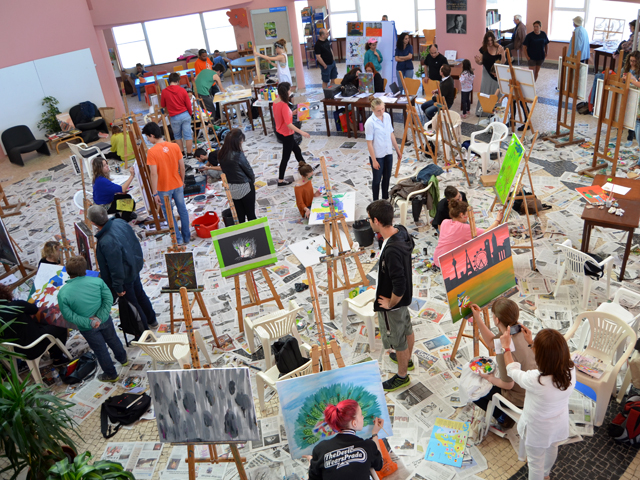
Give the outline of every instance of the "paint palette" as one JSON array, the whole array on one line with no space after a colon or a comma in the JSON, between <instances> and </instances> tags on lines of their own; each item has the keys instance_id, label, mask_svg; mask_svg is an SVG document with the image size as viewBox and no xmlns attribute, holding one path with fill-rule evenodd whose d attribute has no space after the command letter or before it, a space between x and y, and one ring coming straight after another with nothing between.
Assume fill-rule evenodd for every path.
<instances>
[{"instance_id":1,"label":"paint palette","mask_svg":"<svg viewBox=\"0 0 640 480\"><path fill-rule=\"evenodd\" d=\"M495 362L492 358L488 357L479 356L472 359L470 363L471 370L475 373L479 373L490 374L494 372L497 367Z\"/></svg>"}]
</instances>

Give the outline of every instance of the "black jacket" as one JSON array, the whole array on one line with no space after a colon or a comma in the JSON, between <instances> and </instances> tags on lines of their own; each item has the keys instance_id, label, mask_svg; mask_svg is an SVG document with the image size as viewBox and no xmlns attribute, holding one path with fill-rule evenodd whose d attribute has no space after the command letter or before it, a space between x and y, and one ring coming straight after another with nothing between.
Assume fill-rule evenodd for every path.
<instances>
[{"instance_id":1,"label":"black jacket","mask_svg":"<svg viewBox=\"0 0 640 480\"><path fill-rule=\"evenodd\" d=\"M226 175L228 183L238 184L249 183L252 185L255 183L255 175L252 168L243 152L239 152L235 151L223 158L218 158L219 163L223 173Z\"/></svg>"},{"instance_id":2,"label":"black jacket","mask_svg":"<svg viewBox=\"0 0 640 480\"><path fill-rule=\"evenodd\" d=\"M369 479L370 469L379 470L383 467L383 457L372 439L365 440L350 433L339 433L330 439L319 442L314 448L309 470L309 480L350 480Z\"/></svg>"},{"instance_id":3,"label":"black jacket","mask_svg":"<svg viewBox=\"0 0 640 480\"><path fill-rule=\"evenodd\" d=\"M96 235L97 241L96 255L100 269L100 275L108 287L116 294L124 291L124 285L132 283L139 278L139 272L143 269L144 257L140 243L131 226L124 220L112 217Z\"/></svg>"},{"instance_id":4,"label":"black jacket","mask_svg":"<svg viewBox=\"0 0 640 480\"><path fill-rule=\"evenodd\" d=\"M412 303L412 265L411 256L414 246L414 241L403 225L396 225L398 232L387 240L386 244L383 249L378 266L378 281L374 306L374 311L384 311L377 301L379 295L391 299L392 293L402 298L393 308L408 306Z\"/></svg>"},{"instance_id":5,"label":"black jacket","mask_svg":"<svg viewBox=\"0 0 640 480\"><path fill-rule=\"evenodd\" d=\"M374 78L374 92L377 93L382 93L385 91L384 86L384 81L380 74L381 73L375 73Z\"/></svg>"},{"instance_id":6,"label":"black jacket","mask_svg":"<svg viewBox=\"0 0 640 480\"><path fill-rule=\"evenodd\" d=\"M351 71L346 74L343 78L340 85L344 86L348 84L352 84L353 85L357 88L359 88L359 79L358 74L362 72L358 69L352 69Z\"/></svg>"},{"instance_id":7,"label":"black jacket","mask_svg":"<svg viewBox=\"0 0 640 480\"><path fill-rule=\"evenodd\" d=\"M432 227L439 227L445 219L450 219L449 208L448 204L449 200L446 197L441 199L437 206L437 211L435 216L431 223ZM467 202L467 198L465 192L461 192L462 201Z\"/></svg>"},{"instance_id":8,"label":"black jacket","mask_svg":"<svg viewBox=\"0 0 640 480\"><path fill-rule=\"evenodd\" d=\"M455 96L455 92L454 81L450 75L446 80L442 81L439 86L441 93L445 100L447 104L447 108L451 108L453 104ZM435 102L437 101L437 97L435 96L431 99Z\"/></svg>"}]
</instances>

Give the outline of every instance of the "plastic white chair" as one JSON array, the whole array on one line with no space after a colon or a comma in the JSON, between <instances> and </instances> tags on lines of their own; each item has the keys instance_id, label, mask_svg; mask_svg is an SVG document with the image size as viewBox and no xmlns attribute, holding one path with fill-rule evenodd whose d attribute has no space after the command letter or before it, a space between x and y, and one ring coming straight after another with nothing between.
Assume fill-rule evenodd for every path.
<instances>
[{"instance_id":1,"label":"plastic white chair","mask_svg":"<svg viewBox=\"0 0 640 480\"><path fill-rule=\"evenodd\" d=\"M289 310L279 310L252 321L249 317L244 317L244 330L248 346L251 353L255 353L255 342L254 335L258 337L262 345L267 369L273 365L270 343L286 335L291 334L297 339L300 346L303 343L296 326L296 320L298 313L304 309L298 306L295 301L289 301Z\"/></svg>"},{"instance_id":2,"label":"plastic white chair","mask_svg":"<svg viewBox=\"0 0 640 480\"><path fill-rule=\"evenodd\" d=\"M500 144L507 138L509 131L507 126L502 123L494 122L489 124L486 128L480 131L472 133L470 137L470 145L467 154L467 161L469 160L471 152L480 155L482 163L482 175L487 175L487 165L491 154L495 152L498 156L498 163L500 168L501 156ZM489 132L490 130L492 135L489 143L479 142L475 140L478 135Z\"/></svg>"},{"instance_id":3,"label":"plastic white chair","mask_svg":"<svg viewBox=\"0 0 640 480\"><path fill-rule=\"evenodd\" d=\"M515 421L517 425L521 417L523 410L515 405L500 394L496 392L493 396L487 407L485 421L485 430L484 435L486 436L489 430L491 424L491 420L495 408L498 408ZM526 458L526 454L524 446L525 441L521 441L518 456L519 461L524 462Z\"/></svg>"},{"instance_id":4,"label":"plastic white chair","mask_svg":"<svg viewBox=\"0 0 640 480\"><path fill-rule=\"evenodd\" d=\"M584 319L588 321L591 333L588 345L581 353L595 357L603 361L606 367L603 375L598 380L577 370L576 377L578 382L591 388L596 394L596 406L594 426L601 426L603 422L609 401L615 388L617 376L622 366L634 350L636 335L631 327L615 316L602 312L579 312L572 326L564 336L567 341L574 335ZM624 354L613 364L618 347L628 341L629 342Z\"/></svg>"},{"instance_id":5,"label":"plastic white chair","mask_svg":"<svg viewBox=\"0 0 640 480\"><path fill-rule=\"evenodd\" d=\"M376 289L368 289L354 298L345 298L342 303L342 333L345 334L348 314L349 310L353 311L360 320L364 321L367 330L369 343L372 352L375 346L375 330L374 319L376 316L373 306L375 299Z\"/></svg>"},{"instance_id":6,"label":"plastic white chair","mask_svg":"<svg viewBox=\"0 0 640 480\"><path fill-rule=\"evenodd\" d=\"M191 363L191 357L188 336L187 334L169 334L158 337L150 330L146 330L142 335L138 341L131 342L131 345L139 347L152 358L153 364L153 369L157 370L157 362L166 363L173 363L177 361L181 367ZM194 334L197 346L206 359L206 363L210 364L211 360L206 348L206 346L198 330L194 330Z\"/></svg>"},{"instance_id":7,"label":"plastic white chair","mask_svg":"<svg viewBox=\"0 0 640 480\"><path fill-rule=\"evenodd\" d=\"M59 347L62 352L66 355L69 360L71 360L72 356L68 350L62 342L51 334L44 334L33 342L25 346L9 342L3 342L2 345L13 351L17 348L24 350L28 350L34 347L44 341L48 341L49 343L44 352L38 357L32 360L23 359L27 364L35 383L42 383L42 378L39 369L39 364L42 357L51 348L55 345ZM17 359L15 356L11 356L12 361L17 372L18 371L17 364Z\"/></svg>"},{"instance_id":8,"label":"plastic white chair","mask_svg":"<svg viewBox=\"0 0 640 480\"><path fill-rule=\"evenodd\" d=\"M406 223L408 211L408 207L412 200L412 198L423 193L427 192L432 186L432 182L430 182L423 188L410 193L407 197L407 199L404 199L398 196L394 197L393 204L398 206L400 209L400 223L404 226L406 226ZM410 179L416 176L418 172L414 172L416 173L412 176L398 179L397 183ZM426 206L422 209L425 210L428 224L429 220L429 211Z\"/></svg>"},{"instance_id":9,"label":"plastic white chair","mask_svg":"<svg viewBox=\"0 0 640 480\"><path fill-rule=\"evenodd\" d=\"M275 390L276 382L289 379L308 375L312 373L312 362L310 358L307 363L289 373L279 377L279 371L276 365L268 369L264 372L257 372L256 375L258 395L261 411L264 411L264 394L266 386L268 386Z\"/></svg>"},{"instance_id":10,"label":"plastic white chair","mask_svg":"<svg viewBox=\"0 0 640 480\"><path fill-rule=\"evenodd\" d=\"M89 147L88 145L84 143L72 144L68 142L67 144L71 150L78 160L82 160L84 164L84 173L88 175L90 179L92 176L92 168L91 164L93 159L99 156L106 160L104 154L100 148L96 146Z\"/></svg>"},{"instance_id":11,"label":"plastic white chair","mask_svg":"<svg viewBox=\"0 0 640 480\"><path fill-rule=\"evenodd\" d=\"M572 247L571 239L568 239L562 243L555 244L562 252L564 259L557 281L554 296L557 296L558 292L567 270L575 277L583 279L583 297L579 307L583 310L587 308L588 300L591 287L593 281L592 278L584 274L584 265L586 261L590 261L602 267L605 267L606 287L606 295L608 300L610 293L610 288L613 258L611 256L598 263L588 254L580 251Z\"/></svg>"},{"instance_id":12,"label":"plastic white chair","mask_svg":"<svg viewBox=\"0 0 640 480\"><path fill-rule=\"evenodd\" d=\"M619 318L632 327L632 328L637 335L638 331L638 327L640 326L640 314L634 316L634 315L625 308L620 305L620 299L627 299L634 303L640 302L640 293L621 287L616 292L612 301L603 303L595 311L609 313Z\"/></svg>"}]
</instances>

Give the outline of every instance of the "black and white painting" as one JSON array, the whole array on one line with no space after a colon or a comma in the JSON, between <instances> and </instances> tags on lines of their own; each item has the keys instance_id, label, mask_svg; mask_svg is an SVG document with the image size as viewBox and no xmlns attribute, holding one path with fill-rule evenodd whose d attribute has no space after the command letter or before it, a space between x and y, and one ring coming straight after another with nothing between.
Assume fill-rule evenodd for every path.
<instances>
[{"instance_id":1,"label":"black and white painting","mask_svg":"<svg viewBox=\"0 0 640 480\"><path fill-rule=\"evenodd\" d=\"M156 371L149 371L148 375L160 439L164 443L199 443L260 440L249 376L248 368L222 368L220 369L199 369Z\"/></svg>"},{"instance_id":2,"label":"black and white painting","mask_svg":"<svg viewBox=\"0 0 640 480\"><path fill-rule=\"evenodd\" d=\"M466 34L467 22L467 14L446 14L447 33L452 34Z\"/></svg>"}]
</instances>

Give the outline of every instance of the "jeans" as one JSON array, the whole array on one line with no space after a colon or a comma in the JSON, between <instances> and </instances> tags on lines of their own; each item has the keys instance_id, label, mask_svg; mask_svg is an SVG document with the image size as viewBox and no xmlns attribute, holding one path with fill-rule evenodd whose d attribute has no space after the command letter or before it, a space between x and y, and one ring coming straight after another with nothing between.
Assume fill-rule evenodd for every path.
<instances>
[{"instance_id":1,"label":"jeans","mask_svg":"<svg viewBox=\"0 0 640 480\"><path fill-rule=\"evenodd\" d=\"M501 389L494 385L487 395L478 399L473 401L474 404L486 411L490 402L491 402L492 398L495 393L501 393ZM493 412L493 417L497 420L501 415L505 415L503 411L496 407Z\"/></svg>"},{"instance_id":2,"label":"jeans","mask_svg":"<svg viewBox=\"0 0 640 480\"><path fill-rule=\"evenodd\" d=\"M175 140L192 140L193 136L192 137L191 117L188 111L185 111L178 115L170 117L170 121L174 136Z\"/></svg>"},{"instance_id":3,"label":"jeans","mask_svg":"<svg viewBox=\"0 0 640 480\"><path fill-rule=\"evenodd\" d=\"M590 103L593 105L595 101L597 82L598 79L604 79L604 73L595 73L593 83L590 95Z\"/></svg>"},{"instance_id":4,"label":"jeans","mask_svg":"<svg viewBox=\"0 0 640 480\"><path fill-rule=\"evenodd\" d=\"M388 200L389 196L388 191L392 171L393 159L392 153L376 159L379 165L377 170L373 168L373 163L370 156L370 163L372 167L373 176L372 185L373 200L379 200L379 194L380 184L382 181L382 199Z\"/></svg>"},{"instance_id":5,"label":"jeans","mask_svg":"<svg viewBox=\"0 0 640 480\"><path fill-rule=\"evenodd\" d=\"M247 221L255 220L257 218L255 212L255 186L251 183L251 189L249 193L240 199L235 199L233 200L238 218L239 223L245 223L245 217Z\"/></svg>"},{"instance_id":6,"label":"jeans","mask_svg":"<svg viewBox=\"0 0 640 480\"><path fill-rule=\"evenodd\" d=\"M470 109L470 100L471 92L463 92L465 91L461 92L461 109L463 114L469 113Z\"/></svg>"},{"instance_id":7,"label":"jeans","mask_svg":"<svg viewBox=\"0 0 640 480\"><path fill-rule=\"evenodd\" d=\"M545 476L549 476L551 470L557 458L558 450L558 443L556 443L547 448L526 446L526 452L529 472L528 477L529 480L542 480ZM521 437L520 441L525 441L525 439Z\"/></svg>"},{"instance_id":8,"label":"jeans","mask_svg":"<svg viewBox=\"0 0 640 480\"><path fill-rule=\"evenodd\" d=\"M423 103L421 107L428 121L432 120L432 119L437 113L439 109L439 107L435 105L434 101L431 100L424 103Z\"/></svg>"},{"instance_id":9,"label":"jeans","mask_svg":"<svg viewBox=\"0 0 640 480\"><path fill-rule=\"evenodd\" d=\"M336 79L338 75L337 67L335 61L331 64L328 64L326 68L324 68L320 65L321 74L322 82L325 83L329 83L331 79Z\"/></svg>"},{"instance_id":10,"label":"jeans","mask_svg":"<svg viewBox=\"0 0 640 480\"><path fill-rule=\"evenodd\" d=\"M397 73L402 73L403 77L406 78L412 79L414 74L414 70L412 69L399 69L398 68ZM402 83L400 79L400 75L397 74L397 84L401 91L404 92Z\"/></svg>"},{"instance_id":11,"label":"jeans","mask_svg":"<svg viewBox=\"0 0 640 480\"><path fill-rule=\"evenodd\" d=\"M128 283L123 285L125 293L124 297L132 305L136 308L140 315L145 330L152 326L157 324L156 314L150 301L144 290L139 277L132 283Z\"/></svg>"},{"instance_id":12,"label":"jeans","mask_svg":"<svg viewBox=\"0 0 640 480\"><path fill-rule=\"evenodd\" d=\"M189 217L184 198L184 188L182 185L181 187L167 191L157 191L160 198L162 210L166 218L168 218L163 197L169 197L169 203L171 207L171 199L175 200L174 201L180 217L181 227L179 231L178 229L173 210L170 212L172 215L176 237L178 244L187 243L190 241L190 232Z\"/></svg>"},{"instance_id":13,"label":"jeans","mask_svg":"<svg viewBox=\"0 0 640 480\"><path fill-rule=\"evenodd\" d=\"M116 333L111 316L107 321L102 323L98 328L87 331L81 331L81 333L94 353L101 368L108 377L115 377L117 373L107 347L111 348L117 361L124 364L127 360L127 354L121 342Z\"/></svg>"},{"instance_id":14,"label":"jeans","mask_svg":"<svg viewBox=\"0 0 640 480\"><path fill-rule=\"evenodd\" d=\"M306 163L302 155L299 145L295 142L294 135L285 136L278 134L283 146L283 156L279 168L279 180L283 180L285 175L286 170L292 151L299 163L301 162Z\"/></svg>"}]
</instances>

